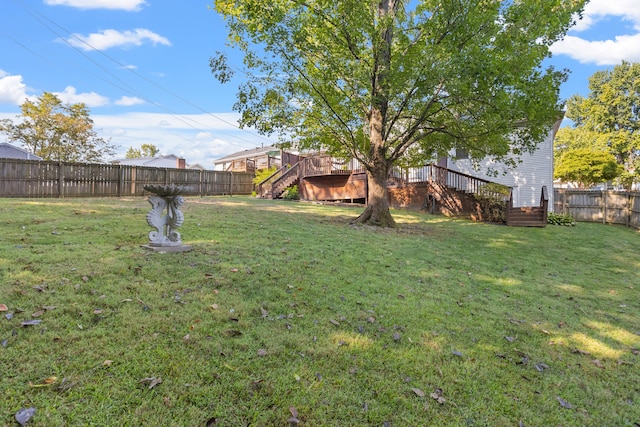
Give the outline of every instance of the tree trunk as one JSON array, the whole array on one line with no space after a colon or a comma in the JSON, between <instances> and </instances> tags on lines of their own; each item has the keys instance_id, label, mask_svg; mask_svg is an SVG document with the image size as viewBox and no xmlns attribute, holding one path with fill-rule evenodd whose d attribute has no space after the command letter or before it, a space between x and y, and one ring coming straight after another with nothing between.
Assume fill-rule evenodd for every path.
<instances>
[{"instance_id":1,"label":"tree trunk","mask_svg":"<svg viewBox=\"0 0 640 427\"><path fill-rule=\"evenodd\" d=\"M353 223L384 227L395 227L396 223L391 215L389 208L387 188L387 167L381 167L371 171L367 171L367 193L368 199L366 208L360 216L353 220Z\"/></svg>"}]
</instances>

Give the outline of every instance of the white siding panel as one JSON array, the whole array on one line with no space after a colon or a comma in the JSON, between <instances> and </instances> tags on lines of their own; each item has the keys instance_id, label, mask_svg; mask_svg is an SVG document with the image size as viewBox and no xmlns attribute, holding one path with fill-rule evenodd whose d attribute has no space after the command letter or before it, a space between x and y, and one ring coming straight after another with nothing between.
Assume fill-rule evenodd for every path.
<instances>
[{"instance_id":1,"label":"white siding panel","mask_svg":"<svg viewBox=\"0 0 640 427\"><path fill-rule=\"evenodd\" d=\"M504 165L487 160L481 161L479 170L474 169L470 160L450 160L448 167L453 170L502 184L513 188L514 206L539 206L542 188L546 186L549 199L549 209L553 209L553 140L558 126L554 126L550 131L546 139L539 144L534 154L524 154L519 158L523 161L513 170L507 170ZM492 169L499 171L498 176L492 176L486 172Z\"/></svg>"}]
</instances>

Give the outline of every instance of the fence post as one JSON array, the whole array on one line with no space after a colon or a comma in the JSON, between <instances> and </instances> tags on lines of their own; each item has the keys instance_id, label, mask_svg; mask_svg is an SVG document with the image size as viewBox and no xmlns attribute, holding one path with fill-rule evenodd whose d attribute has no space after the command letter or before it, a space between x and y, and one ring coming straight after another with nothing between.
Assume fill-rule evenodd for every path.
<instances>
[{"instance_id":1,"label":"fence post","mask_svg":"<svg viewBox=\"0 0 640 427\"><path fill-rule=\"evenodd\" d=\"M602 191L603 199L603 216L602 223L605 224L606 224L607 212L607 194L605 190Z\"/></svg>"},{"instance_id":2,"label":"fence post","mask_svg":"<svg viewBox=\"0 0 640 427\"><path fill-rule=\"evenodd\" d=\"M59 171L58 176L59 176L58 185L58 197L63 199L64 195L63 193L64 189L64 170L62 161L59 161L58 164Z\"/></svg>"},{"instance_id":3,"label":"fence post","mask_svg":"<svg viewBox=\"0 0 640 427\"><path fill-rule=\"evenodd\" d=\"M229 192L230 190L230 196L233 196L233 190L234 180L234 176L233 171L230 171L230 187Z\"/></svg>"}]
</instances>

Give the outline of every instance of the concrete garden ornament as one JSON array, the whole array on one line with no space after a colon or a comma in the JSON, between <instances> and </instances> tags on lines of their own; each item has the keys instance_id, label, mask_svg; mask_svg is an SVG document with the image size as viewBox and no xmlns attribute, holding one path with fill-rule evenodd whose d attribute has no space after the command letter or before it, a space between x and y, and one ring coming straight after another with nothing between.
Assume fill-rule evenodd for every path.
<instances>
[{"instance_id":1,"label":"concrete garden ornament","mask_svg":"<svg viewBox=\"0 0 640 427\"><path fill-rule=\"evenodd\" d=\"M149 197L149 202L152 208L146 217L148 224L156 230L149 232L150 243L142 246L158 252L182 252L192 250L191 246L182 244L180 233L176 230L184 223L184 215L179 209L184 203L184 199L180 194L190 190L190 187L171 185L147 185L143 188L149 192L155 194Z\"/></svg>"}]
</instances>

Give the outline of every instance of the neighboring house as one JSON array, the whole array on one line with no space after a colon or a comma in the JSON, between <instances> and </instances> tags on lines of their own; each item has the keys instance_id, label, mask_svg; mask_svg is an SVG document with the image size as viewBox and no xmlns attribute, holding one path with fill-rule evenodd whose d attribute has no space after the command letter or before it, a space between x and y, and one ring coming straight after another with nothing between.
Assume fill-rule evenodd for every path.
<instances>
[{"instance_id":1,"label":"neighboring house","mask_svg":"<svg viewBox=\"0 0 640 427\"><path fill-rule=\"evenodd\" d=\"M31 160L43 160L42 158L28 151L10 144L8 143L0 143L0 158L22 159Z\"/></svg>"},{"instance_id":2,"label":"neighboring house","mask_svg":"<svg viewBox=\"0 0 640 427\"><path fill-rule=\"evenodd\" d=\"M187 168L186 162L184 158L180 158L172 154L168 155L151 157L131 158L120 159L110 162L116 164L134 166L156 167L161 168L172 168L183 169Z\"/></svg>"},{"instance_id":3,"label":"neighboring house","mask_svg":"<svg viewBox=\"0 0 640 427\"><path fill-rule=\"evenodd\" d=\"M503 174L503 166L490 160L481 161L479 170L475 170L469 159L460 158L456 159L449 158L444 166L451 170L505 185L512 188L514 206L525 207L536 206L540 205L541 190L543 186L547 187L549 202L549 209L553 210L554 162L553 141L563 119L559 119L554 125L545 139L540 143L532 154L525 153L520 156L521 162L515 169L508 170ZM492 169L499 172L497 176L493 176L487 172Z\"/></svg>"},{"instance_id":4,"label":"neighboring house","mask_svg":"<svg viewBox=\"0 0 640 427\"><path fill-rule=\"evenodd\" d=\"M214 170L241 172L254 172L261 169L267 169L273 166L280 167L283 163L283 152L273 144L269 146L263 147L236 152L214 161ZM289 163L285 160L284 164Z\"/></svg>"}]
</instances>

